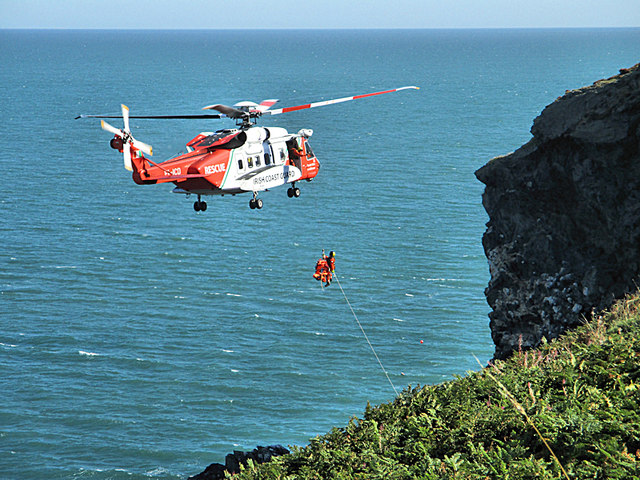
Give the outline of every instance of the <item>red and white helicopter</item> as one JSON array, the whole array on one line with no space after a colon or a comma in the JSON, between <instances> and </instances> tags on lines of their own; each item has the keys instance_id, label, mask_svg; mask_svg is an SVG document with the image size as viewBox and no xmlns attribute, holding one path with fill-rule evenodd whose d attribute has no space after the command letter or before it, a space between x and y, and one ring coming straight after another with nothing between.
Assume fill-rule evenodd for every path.
<instances>
[{"instance_id":1,"label":"red and white helicopter","mask_svg":"<svg viewBox=\"0 0 640 480\"><path fill-rule=\"evenodd\" d=\"M81 115L75 118L123 118L124 128L118 129L101 119L101 128L115 135L110 143L111 147L123 153L125 169L131 171L134 182L141 185L173 182L176 186L172 192L198 196L193 208L197 211L206 211L207 203L201 200L202 195L220 195L253 192L253 197L249 203L251 209L261 209L264 205L257 193L289 183L288 197L299 197L300 190L295 183L304 180L311 181L318 173L320 165L312 150L308 140L314 131L303 128L293 135L280 127L261 127L256 125L256 119L264 115L276 115L289 112L339 103L402 90L420 88L412 86L277 109L270 109L278 100L265 100L258 104L246 101L238 103L231 107L223 105L208 105L202 110L217 110L218 114L135 116L129 114L129 108L122 104L122 116L94 115ZM157 164L144 155L152 156L152 147L133 138L130 129L130 118L143 119L177 119L220 118L235 118L237 128L200 133L186 144L187 152Z\"/></svg>"}]
</instances>

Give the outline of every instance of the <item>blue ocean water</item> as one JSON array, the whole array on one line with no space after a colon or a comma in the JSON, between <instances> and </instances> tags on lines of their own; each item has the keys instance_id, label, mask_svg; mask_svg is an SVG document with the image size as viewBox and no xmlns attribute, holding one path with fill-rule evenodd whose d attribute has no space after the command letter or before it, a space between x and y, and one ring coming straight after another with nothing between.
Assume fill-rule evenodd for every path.
<instances>
[{"instance_id":1,"label":"blue ocean water","mask_svg":"<svg viewBox=\"0 0 640 480\"><path fill-rule=\"evenodd\" d=\"M640 29L592 30L185 31L0 31L0 163L5 181L0 196L0 472L0 478L180 479L197 473L233 450L271 444L300 445L363 412L365 405L392 401L394 393L368 346L337 284L323 289L310 276L322 249L337 251L337 278L396 388L437 383L478 368L474 355L485 363L493 354L483 291L490 277L480 241L487 221L481 202L482 186L472 173L495 156L508 153L527 141L534 116L566 90L586 85L639 62ZM203 105L278 97L282 107L414 84L422 88L261 120L264 125L314 129L311 142L322 165L318 178L302 186L302 197L288 200L285 188L263 193L264 210L249 210L247 196L209 198L206 213L194 213L191 200L171 193L171 186L135 186L96 120L73 120L80 113L118 113L120 102L129 105L132 114L197 113ZM135 138L153 145L156 161L175 156L196 133L232 125L223 121L132 121Z\"/></svg>"}]
</instances>

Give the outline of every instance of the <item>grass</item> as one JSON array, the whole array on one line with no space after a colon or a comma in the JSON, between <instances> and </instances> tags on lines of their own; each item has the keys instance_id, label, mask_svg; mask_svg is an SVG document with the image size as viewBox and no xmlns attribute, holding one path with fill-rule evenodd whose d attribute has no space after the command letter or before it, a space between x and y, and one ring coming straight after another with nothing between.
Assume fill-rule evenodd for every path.
<instances>
[{"instance_id":1,"label":"grass","mask_svg":"<svg viewBox=\"0 0 640 480\"><path fill-rule=\"evenodd\" d=\"M443 384L405 389L393 402L373 407L368 404L362 418L352 418L347 425L315 438L304 448L293 447L291 454L276 458L267 464L256 466L251 464L235 477L239 480L256 479L542 479L640 479L640 295L635 295L619 302L608 312L579 328L535 350L516 352L513 357Z\"/></svg>"}]
</instances>

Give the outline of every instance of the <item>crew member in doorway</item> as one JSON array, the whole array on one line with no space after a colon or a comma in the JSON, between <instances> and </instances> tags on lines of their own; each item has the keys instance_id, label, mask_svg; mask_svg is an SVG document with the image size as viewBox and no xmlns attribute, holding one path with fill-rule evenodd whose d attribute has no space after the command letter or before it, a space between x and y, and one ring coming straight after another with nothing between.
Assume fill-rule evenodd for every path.
<instances>
[{"instance_id":1,"label":"crew member in doorway","mask_svg":"<svg viewBox=\"0 0 640 480\"><path fill-rule=\"evenodd\" d=\"M289 141L288 140L287 145L291 164L293 165L295 161L301 159L304 154L302 150L302 149L299 148L297 143L295 139L293 139Z\"/></svg>"}]
</instances>

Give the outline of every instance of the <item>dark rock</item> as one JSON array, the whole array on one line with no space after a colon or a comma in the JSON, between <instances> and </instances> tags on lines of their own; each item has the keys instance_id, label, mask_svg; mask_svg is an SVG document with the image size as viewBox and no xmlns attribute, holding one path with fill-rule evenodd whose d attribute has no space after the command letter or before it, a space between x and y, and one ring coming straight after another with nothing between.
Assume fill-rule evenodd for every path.
<instances>
[{"instance_id":1,"label":"dark rock","mask_svg":"<svg viewBox=\"0 0 640 480\"><path fill-rule=\"evenodd\" d=\"M290 453L288 449L279 445L275 445L265 447L259 446L251 452L235 451L231 454L226 455L225 460L225 465L214 463L210 465L201 473L191 477L187 480L221 480L225 478L225 472L232 474L240 472L240 466L246 466L250 458L254 464L260 464L268 462L274 457Z\"/></svg>"},{"instance_id":2,"label":"dark rock","mask_svg":"<svg viewBox=\"0 0 640 480\"><path fill-rule=\"evenodd\" d=\"M213 463L207 467L204 471L194 476L190 476L188 480L217 480L225 478L225 472L227 471L224 465L217 463Z\"/></svg>"},{"instance_id":3,"label":"dark rock","mask_svg":"<svg viewBox=\"0 0 640 480\"><path fill-rule=\"evenodd\" d=\"M509 155L495 158L475 173L486 186L482 202L490 218L482 241L489 264L491 278L485 293L492 311L489 315L492 335L496 347L494 358L507 358L515 349L535 347L545 338L551 339L589 318L592 312L609 307L615 299L638 287L640 270L640 63L609 79L599 81L590 86L570 91L545 108L533 124L531 141Z\"/></svg>"}]
</instances>

